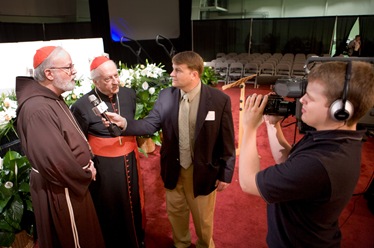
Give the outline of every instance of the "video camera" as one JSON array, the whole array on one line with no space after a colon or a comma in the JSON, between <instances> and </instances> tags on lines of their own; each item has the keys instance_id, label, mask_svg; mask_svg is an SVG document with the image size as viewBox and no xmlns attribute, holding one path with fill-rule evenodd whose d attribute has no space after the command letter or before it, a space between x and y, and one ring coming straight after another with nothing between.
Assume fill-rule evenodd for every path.
<instances>
[{"instance_id":1,"label":"video camera","mask_svg":"<svg viewBox=\"0 0 374 248\"><path fill-rule=\"evenodd\" d=\"M313 128L308 126L302 122L301 117L301 110L302 106L299 100L305 93L307 84L307 79L303 78L281 78L276 81L274 88L275 95L269 95L267 104L264 110L264 114L271 115L275 115L287 117L291 115L296 117L297 125L300 133L303 133L308 130L312 130ZM293 98L293 101L288 101L283 98Z\"/></svg>"},{"instance_id":2,"label":"video camera","mask_svg":"<svg viewBox=\"0 0 374 248\"><path fill-rule=\"evenodd\" d=\"M275 95L269 95L268 101L263 114L283 116L287 117L290 115L295 115L297 118L300 113L300 104L297 100L302 97L305 93L307 84L307 80L303 78L281 78L276 81L274 88ZM294 101L288 101L284 100L284 97L289 98L294 98Z\"/></svg>"},{"instance_id":3,"label":"video camera","mask_svg":"<svg viewBox=\"0 0 374 248\"><path fill-rule=\"evenodd\" d=\"M287 117L291 115L295 116L298 128L300 133L304 133L308 130L312 130L315 129L305 124L301 119L301 111L302 105L299 100L305 93L308 81L307 80L307 75L316 63L331 61L338 61L347 62L356 60L357 61L374 62L374 58L352 57L348 58L344 57L311 57L306 60L304 67L305 71L305 76L302 78L291 78L287 77L278 79L275 83L274 87L274 91L277 95L269 95L268 101L266 106L264 110L264 114L271 115L275 115ZM357 123L369 128L374 127L374 116L370 118L371 122L369 125L367 119L369 118L365 115L362 120L366 119L364 123ZM290 101L285 100L285 98L294 98ZM368 113L373 112L374 107L370 112Z\"/></svg>"}]
</instances>

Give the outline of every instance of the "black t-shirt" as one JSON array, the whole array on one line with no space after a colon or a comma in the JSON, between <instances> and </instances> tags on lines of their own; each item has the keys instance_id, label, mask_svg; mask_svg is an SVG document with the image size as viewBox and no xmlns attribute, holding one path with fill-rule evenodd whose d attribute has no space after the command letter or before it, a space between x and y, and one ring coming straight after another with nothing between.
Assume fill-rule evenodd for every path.
<instances>
[{"instance_id":1,"label":"black t-shirt","mask_svg":"<svg viewBox=\"0 0 374 248\"><path fill-rule=\"evenodd\" d=\"M287 160L283 163L268 168L258 173L256 178L258 188L262 196L268 203L268 231L267 240L269 247L340 247L341 235L339 228L338 219L342 211L351 198L360 174L361 154L363 131L332 130L332 131L310 131L293 147Z\"/></svg>"}]
</instances>

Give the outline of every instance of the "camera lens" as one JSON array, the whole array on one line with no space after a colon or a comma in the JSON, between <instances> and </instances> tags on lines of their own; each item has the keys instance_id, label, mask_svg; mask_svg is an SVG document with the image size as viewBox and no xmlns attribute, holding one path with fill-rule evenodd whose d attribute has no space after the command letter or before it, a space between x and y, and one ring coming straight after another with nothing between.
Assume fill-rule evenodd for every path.
<instances>
[{"instance_id":1,"label":"camera lens","mask_svg":"<svg viewBox=\"0 0 374 248\"><path fill-rule=\"evenodd\" d=\"M269 95L267 105L266 105L263 113L269 115L287 116L296 114L295 113L295 102L292 102L286 101L281 97L277 95Z\"/></svg>"}]
</instances>

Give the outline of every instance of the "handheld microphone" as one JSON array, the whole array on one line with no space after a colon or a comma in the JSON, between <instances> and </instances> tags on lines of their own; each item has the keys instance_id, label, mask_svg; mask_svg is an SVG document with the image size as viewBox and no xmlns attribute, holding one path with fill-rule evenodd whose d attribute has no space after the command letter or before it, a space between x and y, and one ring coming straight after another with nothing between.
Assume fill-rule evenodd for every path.
<instances>
[{"instance_id":1,"label":"handheld microphone","mask_svg":"<svg viewBox=\"0 0 374 248\"><path fill-rule=\"evenodd\" d=\"M109 132L111 136L116 137L121 135L121 129L115 124L111 122L109 118L106 114L108 108L105 102L99 102L99 101L95 95L90 95L89 94L88 99L93 106L92 111L96 114L94 115L100 116L105 119L110 123L108 129Z\"/></svg>"}]
</instances>

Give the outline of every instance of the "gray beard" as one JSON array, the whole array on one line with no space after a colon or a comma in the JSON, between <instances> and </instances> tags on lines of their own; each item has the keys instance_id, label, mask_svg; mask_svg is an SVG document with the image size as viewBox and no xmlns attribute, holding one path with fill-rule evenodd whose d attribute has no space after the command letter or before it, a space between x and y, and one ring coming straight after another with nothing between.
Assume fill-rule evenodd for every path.
<instances>
[{"instance_id":1,"label":"gray beard","mask_svg":"<svg viewBox=\"0 0 374 248\"><path fill-rule=\"evenodd\" d=\"M66 81L58 79L57 78L54 82L53 80L53 85L57 88L64 91L64 92L73 90L75 87L75 81Z\"/></svg>"}]
</instances>

